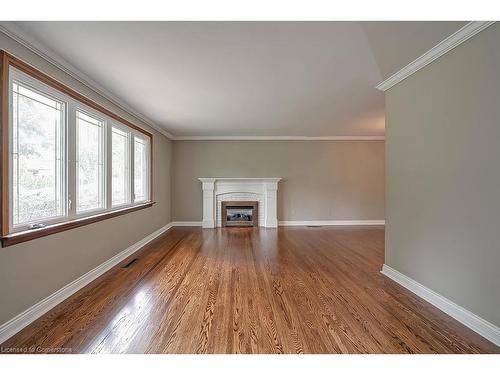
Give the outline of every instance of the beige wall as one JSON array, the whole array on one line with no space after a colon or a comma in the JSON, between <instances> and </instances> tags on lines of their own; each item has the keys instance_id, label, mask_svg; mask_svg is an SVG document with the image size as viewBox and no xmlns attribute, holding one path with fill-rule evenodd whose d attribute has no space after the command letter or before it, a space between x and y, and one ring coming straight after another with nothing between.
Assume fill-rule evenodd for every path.
<instances>
[{"instance_id":1,"label":"beige wall","mask_svg":"<svg viewBox=\"0 0 500 375\"><path fill-rule=\"evenodd\" d=\"M384 141L199 141L175 141L173 147L173 221L197 221L202 219L202 200L201 183L196 179L200 177L282 177L278 192L278 220L343 220L384 219Z\"/></svg>"},{"instance_id":2,"label":"beige wall","mask_svg":"<svg viewBox=\"0 0 500 375\"><path fill-rule=\"evenodd\" d=\"M39 239L5 248L0 248L0 325L52 293L154 231L170 222L170 194L171 142L165 137L129 115L95 93L6 36L0 32L0 48L12 53L109 109L136 124L153 133L153 177L153 198L157 203L153 207Z\"/></svg>"},{"instance_id":3,"label":"beige wall","mask_svg":"<svg viewBox=\"0 0 500 375\"><path fill-rule=\"evenodd\" d=\"M389 90L386 96L386 263L401 272L500 327L500 247L499 243L500 215L500 61L500 24L496 23Z\"/></svg>"}]
</instances>

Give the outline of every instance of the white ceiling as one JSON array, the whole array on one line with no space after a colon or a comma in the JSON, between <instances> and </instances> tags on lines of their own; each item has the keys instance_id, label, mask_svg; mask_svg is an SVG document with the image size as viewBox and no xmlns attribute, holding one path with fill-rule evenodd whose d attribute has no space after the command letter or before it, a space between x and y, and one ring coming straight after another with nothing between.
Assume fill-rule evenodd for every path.
<instances>
[{"instance_id":1,"label":"white ceiling","mask_svg":"<svg viewBox=\"0 0 500 375\"><path fill-rule=\"evenodd\" d=\"M384 134L384 95L375 89L376 84L414 59L462 26L464 22L16 22L13 26L69 63L132 108L175 136L376 136Z\"/></svg>"}]
</instances>

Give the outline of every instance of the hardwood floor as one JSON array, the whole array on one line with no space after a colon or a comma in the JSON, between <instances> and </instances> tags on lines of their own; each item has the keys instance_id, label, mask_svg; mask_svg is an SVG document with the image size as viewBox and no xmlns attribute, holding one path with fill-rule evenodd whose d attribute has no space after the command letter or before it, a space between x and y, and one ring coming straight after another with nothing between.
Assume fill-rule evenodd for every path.
<instances>
[{"instance_id":1,"label":"hardwood floor","mask_svg":"<svg viewBox=\"0 0 500 375\"><path fill-rule=\"evenodd\" d=\"M0 346L23 348L39 346L44 352L49 348L61 348L65 351L91 353L418 353L463 353L500 352L499 348L379 273L383 262L384 232L380 227L282 227L277 230L245 228L228 228L213 230L194 228L174 228L150 244L143 250L107 273L24 329ZM138 258L128 268L121 268L134 258Z\"/></svg>"}]
</instances>

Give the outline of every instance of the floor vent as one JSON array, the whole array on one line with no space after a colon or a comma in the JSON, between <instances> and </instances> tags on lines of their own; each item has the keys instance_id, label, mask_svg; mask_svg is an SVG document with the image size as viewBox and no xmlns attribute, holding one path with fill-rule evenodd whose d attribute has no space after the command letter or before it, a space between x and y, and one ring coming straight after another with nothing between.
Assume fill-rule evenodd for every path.
<instances>
[{"instance_id":1,"label":"floor vent","mask_svg":"<svg viewBox=\"0 0 500 375\"><path fill-rule=\"evenodd\" d=\"M314 228L320 228L323 226L319 225L307 225L307 227Z\"/></svg>"},{"instance_id":2,"label":"floor vent","mask_svg":"<svg viewBox=\"0 0 500 375\"><path fill-rule=\"evenodd\" d=\"M132 260L123 266L122 268L128 268L135 263L138 259L136 258Z\"/></svg>"}]
</instances>

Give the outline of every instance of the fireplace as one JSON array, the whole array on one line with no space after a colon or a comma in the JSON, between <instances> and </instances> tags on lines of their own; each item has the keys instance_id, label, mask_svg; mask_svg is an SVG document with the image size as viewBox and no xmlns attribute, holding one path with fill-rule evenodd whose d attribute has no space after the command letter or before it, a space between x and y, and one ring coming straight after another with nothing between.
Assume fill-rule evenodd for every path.
<instances>
[{"instance_id":1,"label":"fireplace","mask_svg":"<svg viewBox=\"0 0 500 375\"><path fill-rule=\"evenodd\" d=\"M258 217L255 212L252 217L255 221L254 225L269 228L275 228L278 226L277 215L277 196L278 184L281 178L277 177L199 177L202 184L202 210L203 214L202 225L203 228L214 228L224 226L223 221L223 217L228 217L222 214L222 203L226 201L243 201L247 206L249 201L257 201Z\"/></svg>"},{"instance_id":2,"label":"fireplace","mask_svg":"<svg viewBox=\"0 0 500 375\"><path fill-rule=\"evenodd\" d=\"M221 211L222 227L234 227L251 226L258 227L258 201L222 201L221 204Z\"/></svg>"}]
</instances>

